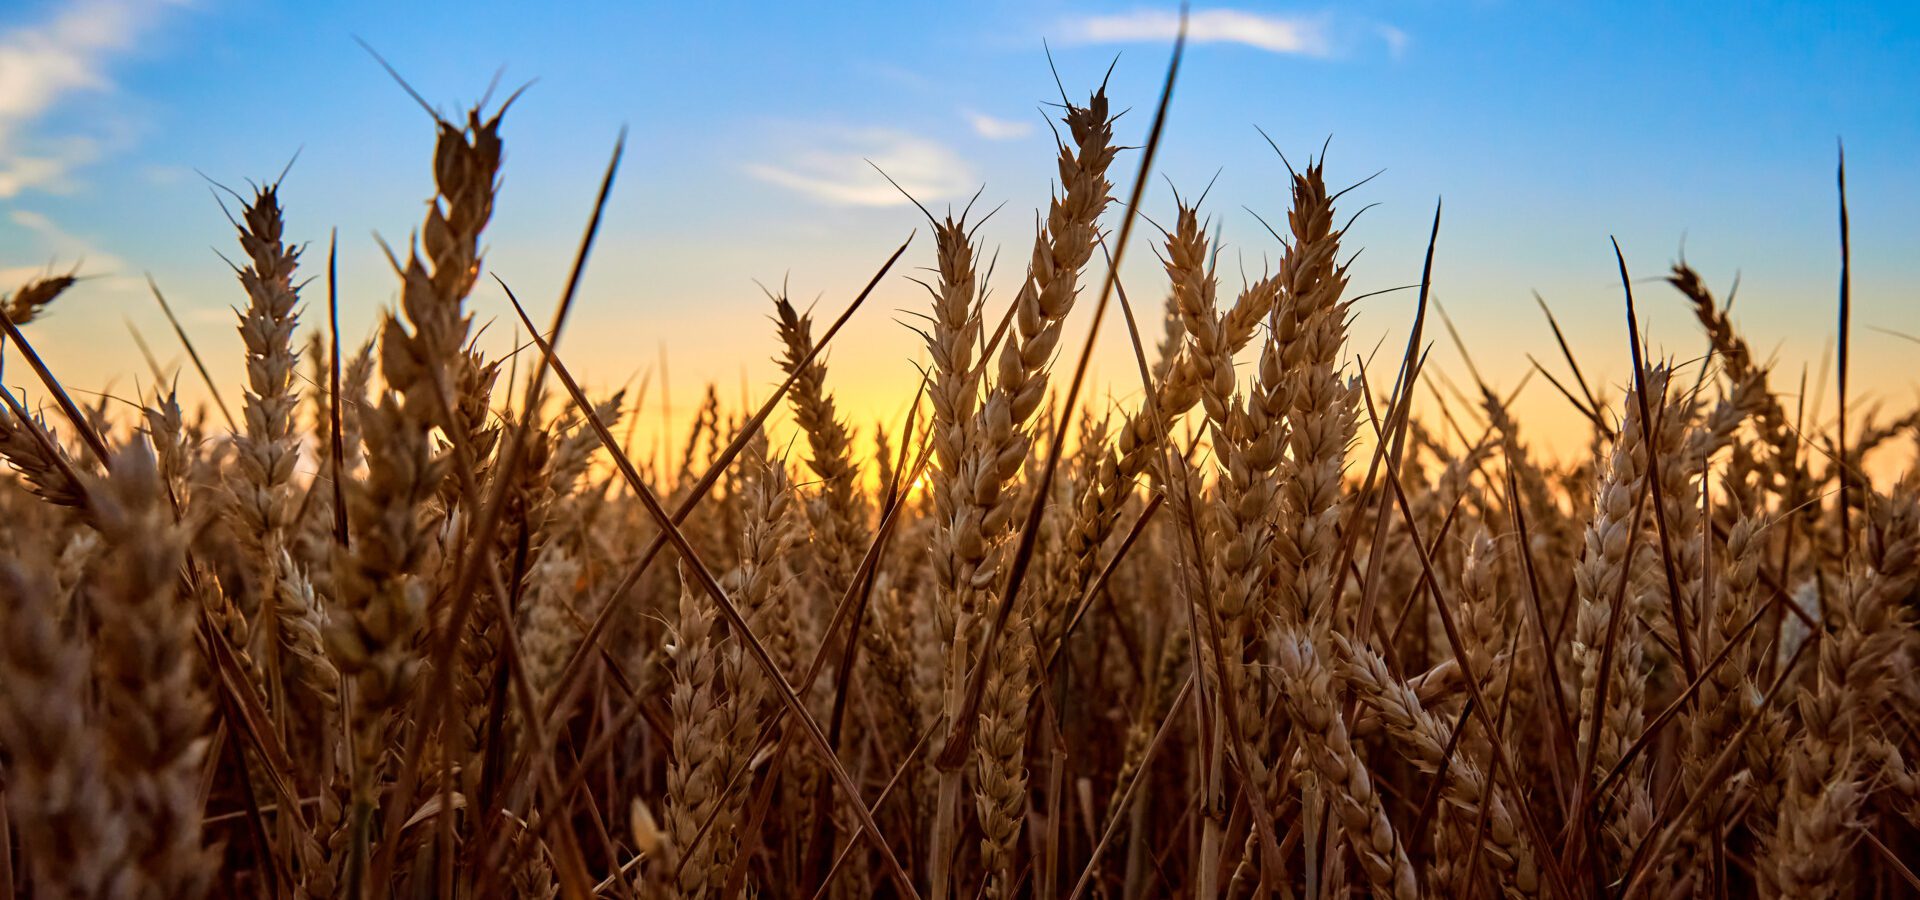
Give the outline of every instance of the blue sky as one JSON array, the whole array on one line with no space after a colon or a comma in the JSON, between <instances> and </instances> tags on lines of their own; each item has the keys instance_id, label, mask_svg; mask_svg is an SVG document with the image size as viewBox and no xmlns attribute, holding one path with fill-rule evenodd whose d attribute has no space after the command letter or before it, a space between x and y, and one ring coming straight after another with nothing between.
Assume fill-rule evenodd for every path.
<instances>
[{"instance_id":1,"label":"blue sky","mask_svg":"<svg viewBox=\"0 0 1920 900\"><path fill-rule=\"evenodd\" d=\"M1123 142L1140 143L1165 68L1172 5L1095 3L577 4L301 3L236 0L13 0L0 7L0 291L50 264L95 273L37 329L45 353L74 385L125 393L150 382L120 319L131 321L168 362L180 357L139 277L150 271L175 301L219 378L239 376L239 346L228 308L244 300L220 256L234 241L208 185L271 177L299 152L284 189L293 236L312 242L307 270L321 272L328 229L340 229L344 332L366 335L394 286L374 235L403 245L430 195L431 123L353 39L364 38L444 111L479 98L498 72L506 89L534 82L506 121L507 164L486 264L544 309L556 295L615 133L630 127L630 149L566 353L596 384L614 385L668 357L675 409L685 409L710 380L730 399L769 383L773 340L757 278L837 310L920 220L861 159L879 162L930 205L958 202L984 186L983 203L1006 206L982 234L1002 256L996 297L1010 297L1054 172L1044 104L1057 98L1043 39L1071 96L1082 96L1112 64ZM1490 380L1509 388L1554 347L1529 292L1553 301L1592 375L1619 380L1626 372L1620 296L1608 236L1618 236L1636 275L1656 276L1681 250L1720 287L1743 277L1736 318L1792 382L1821 356L1832 330L1837 258L1833 170L1837 138L1846 140L1853 208L1858 323L1920 334L1920 12L1904 4L1540 4L1428 1L1201 6L1147 213L1167 213L1173 185L1195 191L1219 174L1209 205L1223 227L1229 283L1277 252L1252 216L1284 217L1285 171L1254 126L1299 159L1331 137L1329 175L1342 184L1385 170L1350 198L1370 208L1350 233L1356 291L1414 282L1435 198L1446 199L1435 286ZM832 360L843 403L864 419L892 418L911 395L917 346L895 310L923 308L921 290L896 275L844 337ZM1862 392L1904 408L1915 394L1908 342L1862 328L1856 339ZM1687 359L1701 344L1672 291L1649 282L1638 293L1656 347ZM1411 293L1366 300L1354 328L1356 351L1401 341ZM1104 335L1099 371L1113 397L1135 389L1120 333ZM1163 289L1143 240L1125 274L1136 298L1157 303ZM1551 428L1574 418L1538 378L1521 406ZM507 316L490 284L473 301L483 319ZM1123 154L1114 178L1124 195L1139 159ZM1446 346L1434 358L1459 381L1465 369ZM910 263L931 263L924 229ZM492 329L502 348L512 340L504 317Z\"/></svg>"}]
</instances>

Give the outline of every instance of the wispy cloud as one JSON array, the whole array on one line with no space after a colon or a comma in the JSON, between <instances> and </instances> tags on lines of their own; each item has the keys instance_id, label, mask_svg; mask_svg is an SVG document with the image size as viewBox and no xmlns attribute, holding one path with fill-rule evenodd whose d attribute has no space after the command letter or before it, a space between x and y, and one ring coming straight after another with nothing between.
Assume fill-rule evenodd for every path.
<instances>
[{"instance_id":1,"label":"wispy cloud","mask_svg":"<svg viewBox=\"0 0 1920 900\"><path fill-rule=\"evenodd\" d=\"M1331 55L1332 48L1323 17L1289 16L1225 9L1205 9L1191 11L1188 22L1188 40L1193 43L1237 43L1276 53L1321 56ZM1178 35L1180 20L1178 13L1164 10L1138 10L1121 14L1088 16L1069 22L1066 38L1086 43L1121 43L1171 41Z\"/></svg>"},{"instance_id":2,"label":"wispy cloud","mask_svg":"<svg viewBox=\"0 0 1920 900\"><path fill-rule=\"evenodd\" d=\"M96 161L103 151L100 138L77 135L44 137L35 129L65 98L77 93L108 91L113 86L107 70L118 56L134 47L167 8L183 5L181 0L76 0L41 22L0 27L0 198L11 198L31 189L66 190L72 170Z\"/></svg>"},{"instance_id":3,"label":"wispy cloud","mask_svg":"<svg viewBox=\"0 0 1920 900\"><path fill-rule=\"evenodd\" d=\"M54 256L84 261L90 271L115 271L125 268L125 263L117 257L98 250L86 239L68 232L44 214L26 209L13 209L7 216L12 223L37 235L38 239Z\"/></svg>"},{"instance_id":4,"label":"wispy cloud","mask_svg":"<svg viewBox=\"0 0 1920 900\"><path fill-rule=\"evenodd\" d=\"M1393 58L1398 59L1404 55L1410 42L1410 36L1403 30L1390 25L1383 25L1376 26L1376 31L1387 45L1389 53Z\"/></svg>"},{"instance_id":5,"label":"wispy cloud","mask_svg":"<svg viewBox=\"0 0 1920 900\"><path fill-rule=\"evenodd\" d=\"M12 290L32 278L43 276L52 271L78 265L82 274L101 277L100 286L116 290L126 290L143 287L143 280L132 274L124 260L100 249L85 238L68 232L47 216L37 211L16 208L7 212L6 221L32 235L27 241L16 243L11 249L20 249L22 244L32 246L35 252L43 254L49 262L36 265L0 267L0 292Z\"/></svg>"},{"instance_id":6,"label":"wispy cloud","mask_svg":"<svg viewBox=\"0 0 1920 900\"><path fill-rule=\"evenodd\" d=\"M744 168L751 177L796 191L824 204L843 206L894 206L909 201L874 168L883 171L906 191L922 201L957 195L973 186L975 179L964 158L936 141L901 131L882 128L828 130L817 137L812 148L799 150L778 163L751 163Z\"/></svg>"},{"instance_id":7,"label":"wispy cloud","mask_svg":"<svg viewBox=\"0 0 1920 900\"><path fill-rule=\"evenodd\" d=\"M963 114L976 134L989 140L1012 140L1027 136L1034 130L1031 122L1004 119L969 110Z\"/></svg>"}]
</instances>

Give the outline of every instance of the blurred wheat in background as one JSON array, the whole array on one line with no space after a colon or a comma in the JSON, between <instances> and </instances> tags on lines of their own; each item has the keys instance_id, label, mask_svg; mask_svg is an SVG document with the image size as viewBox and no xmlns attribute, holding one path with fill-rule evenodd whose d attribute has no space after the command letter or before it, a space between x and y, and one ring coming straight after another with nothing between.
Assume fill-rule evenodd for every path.
<instances>
[{"instance_id":1,"label":"blurred wheat in background","mask_svg":"<svg viewBox=\"0 0 1920 900\"><path fill-rule=\"evenodd\" d=\"M922 281L920 397L905 417L869 434L836 405L828 344L867 295L804 311L773 290L765 346L784 374L778 389L731 408L712 390L676 460L636 460L627 442L639 395L583 393L559 348L574 289L511 359L483 357L470 311L501 171L504 105L435 121L431 202L413 240L390 251L399 300L369 344L340 346L330 248L293 244L274 182L230 196L246 382L212 387L217 406L184 410L159 371L134 410L78 403L32 351L34 317L77 283L70 273L22 284L3 302L8 370L0 449L15 475L0 486L1 891L31 897L1325 897L1887 896L1917 892L1920 535L1920 481L1866 478L1868 455L1901 456L1920 416L1847 418L1845 282L1835 422L1783 388L1697 272L1678 263L1660 287L1622 274L1621 336L1636 363L1625 385L1591 383L1568 352L1547 378L1592 425L1588 453L1564 460L1533 452L1503 393L1425 394L1427 279L1404 354L1350 345L1347 230L1358 207L1311 156L1272 164L1292 200L1265 271L1222 277L1205 192L1183 195L1165 222L1135 214L1163 119L1118 118L1103 87L1060 110L1056 185L1010 298L989 297L976 209L936 211L872 278ZM1083 401L1086 349L1062 340L1069 318L1123 317L1143 389L1116 414ZM1705 337L1692 358L1652 357L1632 323L1651 304L1686 304ZM1111 260L1132 244L1158 255L1165 281L1120 283Z\"/></svg>"}]
</instances>

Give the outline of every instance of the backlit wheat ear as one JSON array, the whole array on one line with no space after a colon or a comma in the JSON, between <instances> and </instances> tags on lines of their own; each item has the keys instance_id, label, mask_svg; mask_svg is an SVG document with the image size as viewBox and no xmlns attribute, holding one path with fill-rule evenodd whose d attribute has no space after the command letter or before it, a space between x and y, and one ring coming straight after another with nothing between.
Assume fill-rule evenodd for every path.
<instances>
[{"instance_id":1,"label":"backlit wheat ear","mask_svg":"<svg viewBox=\"0 0 1920 900\"><path fill-rule=\"evenodd\" d=\"M1593 706L1601 699L1600 680L1616 676L1618 670L1602 673L1604 648L1614 627L1614 617L1624 613L1618 607L1623 582L1631 577L1632 555L1646 550L1645 541L1632 532L1646 523L1643 509L1648 450L1642 437L1639 408L1630 392L1617 441L1605 461L1605 470L1594 492L1593 513L1586 530L1585 554L1575 571L1579 605L1573 635L1576 672L1579 678L1580 741L1601 773L1615 763L1626 746L1618 734L1609 738L1592 732ZM1648 384L1664 386L1664 374L1658 370L1648 373Z\"/></svg>"},{"instance_id":2,"label":"backlit wheat ear","mask_svg":"<svg viewBox=\"0 0 1920 900\"><path fill-rule=\"evenodd\" d=\"M382 371L389 385L406 395L409 413L427 422L447 427L470 465L481 466L496 434L486 421L485 410L497 369L466 350L472 319L464 306L479 274L481 233L491 218L501 156L500 113L484 118L476 107L461 124L438 119L433 165L436 192L419 236L425 259L414 253L399 268L402 281L400 304L408 328L389 317L382 335Z\"/></svg>"},{"instance_id":3,"label":"backlit wheat ear","mask_svg":"<svg viewBox=\"0 0 1920 900\"><path fill-rule=\"evenodd\" d=\"M976 417L980 375L973 359L982 326L979 304L983 290L976 269L977 250L963 215L959 220L949 217L935 226L939 281L929 288L933 301L932 323L924 336L931 360L927 377L934 467L930 475L933 513L930 554L934 593L928 616L920 625L922 660L921 690L929 717L955 714L972 657L976 613L973 608L974 568L983 549L972 459L980 439ZM957 770L939 775L937 808L929 825L933 893L940 898L946 897L949 859L954 850L959 826L961 775Z\"/></svg>"},{"instance_id":4,"label":"backlit wheat ear","mask_svg":"<svg viewBox=\"0 0 1920 900\"><path fill-rule=\"evenodd\" d=\"M26 416L11 395L7 394L10 410L0 410L0 453L36 495L55 505L79 509L87 505L87 496L68 455L52 436L39 416Z\"/></svg>"},{"instance_id":5,"label":"backlit wheat ear","mask_svg":"<svg viewBox=\"0 0 1920 900\"><path fill-rule=\"evenodd\" d=\"M397 397L390 393L367 411L364 423L368 465L367 477L347 495L354 545L335 551L336 605L324 630L327 651L348 687L347 756L352 779L352 811L345 825L350 885L362 873L368 853L394 715L404 703L420 666L418 645L427 621L427 589L421 578L429 543L423 520L424 507L440 481L444 464L429 448L427 430L401 410Z\"/></svg>"},{"instance_id":6,"label":"backlit wheat ear","mask_svg":"<svg viewBox=\"0 0 1920 900\"><path fill-rule=\"evenodd\" d=\"M1343 505L1339 479L1357 428L1357 389L1340 372L1340 349L1345 341L1349 302L1343 299L1348 274L1338 258L1342 231L1335 225L1333 199L1324 182L1323 161L1317 161L1293 177L1289 226L1292 240L1279 271L1280 292L1269 321L1273 334L1272 362L1263 358L1262 367L1274 367L1294 382L1284 388L1290 401L1288 439L1293 464L1285 490L1292 527L1280 541L1278 552L1284 562L1300 566L1292 584L1283 588L1295 616L1333 616L1338 519Z\"/></svg>"},{"instance_id":7,"label":"backlit wheat ear","mask_svg":"<svg viewBox=\"0 0 1920 900\"><path fill-rule=\"evenodd\" d=\"M1436 885L1447 893L1466 893L1463 853L1471 831L1483 815L1487 819L1488 861L1499 873L1500 884L1508 896L1534 896L1539 890L1539 871L1532 851L1510 806L1512 799L1497 794L1477 760L1448 755L1452 726L1423 707L1416 693L1392 675L1384 661L1376 654L1338 634L1334 638L1346 677L1360 698L1379 712L1388 731L1420 770L1436 774L1444 765L1447 778L1442 789L1441 838L1436 838Z\"/></svg>"},{"instance_id":8,"label":"backlit wheat ear","mask_svg":"<svg viewBox=\"0 0 1920 900\"><path fill-rule=\"evenodd\" d=\"M0 667L5 673L6 690L0 692L0 721L10 754L6 806L20 840L20 861L31 884L52 896L101 896L124 861L134 823L118 814L107 780L107 765L90 697L90 666L87 649L69 614L69 605L45 565L22 558L0 564Z\"/></svg>"},{"instance_id":9,"label":"backlit wheat ear","mask_svg":"<svg viewBox=\"0 0 1920 900\"><path fill-rule=\"evenodd\" d=\"M1726 310L1717 301L1699 274L1682 261L1673 266L1667 281L1685 297L1708 337L1715 354L1743 408L1756 420L1761 441L1770 450L1769 469L1778 482L1788 506L1797 507L1804 503L1812 489L1799 452L1800 439L1793 419L1769 386L1769 373L1753 356L1747 342L1736 331Z\"/></svg>"},{"instance_id":10,"label":"backlit wheat ear","mask_svg":"<svg viewBox=\"0 0 1920 900\"><path fill-rule=\"evenodd\" d=\"M293 348L299 301L295 281L299 251L287 243L277 184L259 188L242 209L236 226L246 262L237 273L249 300L238 326L245 350L247 388L244 394L244 433L235 436L237 465L228 481L234 527L252 567L252 588L242 609L258 609L251 656L264 664L269 700L281 732L302 747L318 749L317 739L327 726L329 711L338 704L338 673L322 649L319 627L322 617L311 583L289 555L301 492L294 476L300 461L300 440L295 419L300 396L294 384L299 357ZM309 782L325 761L307 749L302 782Z\"/></svg>"},{"instance_id":11,"label":"backlit wheat ear","mask_svg":"<svg viewBox=\"0 0 1920 900\"><path fill-rule=\"evenodd\" d=\"M299 453L295 416L299 395L294 384L299 357L292 344L298 323L298 296L294 281L300 251L286 243L284 218L275 185L259 189L241 211L238 231L247 262L238 274L249 300L238 327L246 352L245 434L236 437L241 471L234 485L235 509L243 535L268 547L283 540L293 512L293 476Z\"/></svg>"},{"instance_id":12,"label":"backlit wheat ear","mask_svg":"<svg viewBox=\"0 0 1920 900\"><path fill-rule=\"evenodd\" d=\"M1311 641L1296 632L1279 636L1274 657L1281 682L1285 708L1296 729L1304 754L1325 785L1334 807L1334 817L1354 851L1369 882L1377 895L1408 899L1418 895L1415 877L1404 848L1387 818L1384 805L1368 771L1355 752L1333 694L1332 673Z\"/></svg>"},{"instance_id":13,"label":"backlit wheat ear","mask_svg":"<svg viewBox=\"0 0 1920 900\"><path fill-rule=\"evenodd\" d=\"M1700 634L1702 658L1713 659L1725 653L1727 661L1707 674L1696 705L1686 712L1685 747L1681 757L1683 773L1695 791L1712 788L1701 780L1713 759L1735 736L1744 720L1746 683L1755 654L1752 641L1745 633L1749 621L1762 602L1758 581L1769 520L1744 515L1729 530L1724 549L1723 573L1702 617ZM1685 835L1689 849L1710 851L1711 829L1723 829L1741 791L1715 791L1716 799L1702 805L1700 824L1690 824Z\"/></svg>"},{"instance_id":14,"label":"backlit wheat ear","mask_svg":"<svg viewBox=\"0 0 1920 900\"><path fill-rule=\"evenodd\" d=\"M187 530L174 521L151 450L139 442L116 453L107 476L93 491L104 551L80 587L83 607L99 626L93 637L94 673L103 772L128 839L118 876L139 885L135 892L151 896L194 897L211 886L216 859L200 838L203 809L200 785L211 734L208 703L196 665L194 604L181 592L180 573L187 546Z\"/></svg>"},{"instance_id":15,"label":"backlit wheat ear","mask_svg":"<svg viewBox=\"0 0 1920 900\"><path fill-rule=\"evenodd\" d=\"M861 504L852 433L840 416L825 383L826 363L818 357L804 368L798 366L813 347L810 317L798 313L784 296L776 297L776 321L784 354L779 361L784 372L798 374L789 395L797 423L806 435L811 454L806 462L819 481L814 497L804 507L815 534L822 558L826 597L846 591L869 541Z\"/></svg>"},{"instance_id":16,"label":"backlit wheat ear","mask_svg":"<svg viewBox=\"0 0 1920 900\"><path fill-rule=\"evenodd\" d=\"M526 677L536 696L544 700L548 698L569 657L573 652L581 631L571 607L582 567L565 548L551 547L541 553L529 573L525 609L517 625L526 655Z\"/></svg>"},{"instance_id":17,"label":"backlit wheat ear","mask_svg":"<svg viewBox=\"0 0 1920 900\"><path fill-rule=\"evenodd\" d=\"M1210 558L1201 587L1214 595L1196 602L1195 620L1208 622L1203 657L1216 705L1211 739L1218 747L1232 735L1251 794L1267 798L1275 792L1274 777L1261 753L1248 749L1265 744L1264 691L1247 663L1248 649L1264 630L1262 613L1272 610L1267 588L1274 556L1273 524L1277 515L1278 475L1285 440L1286 382L1279 368L1263 364L1254 386L1242 395L1234 373L1233 345L1227 318L1215 309L1216 283L1203 227L1196 210L1183 204L1165 244L1164 267L1173 285L1172 299L1187 340L1182 359L1190 361L1220 473L1201 510L1188 508L1189 484L1174 488L1176 514L1205 540L1197 549ZM1219 837L1217 808L1209 817L1201 855L1211 856ZM1208 784L1224 784L1224 754L1210 753ZM1257 849L1258 831L1248 839L1249 860ZM1245 867L1235 872L1236 880L1246 877Z\"/></svg>"},{"instance_id":18,"label":"backlit wheat ear","mask_svg":"<svg viewBox=\"0 0 1920 900\"><path fill-rule=\"evenodd\" d=\"M699 898L717 889L732 861L732 831L737 825L725 793L736 762L729 734L732 725L720 673L719 635L714 634L715 611L692 587L684 587L681 593L679 616L667 650L673 670L673 684L669 702L674 726L672 756L667 778L667 832L674 846L693 850L679 865L678 895ZM704 828L716 833L696 846L695 841Z\"/></svg>"},{"instance_id":19,"label":"backlit wheat ear","mask_svg":"<svg viewBox=\"0 0 1920 900\"><path fill-rule=\"evenodd\" d=\"M1106 172L1114 156L1112 115L1105 94L1096 92L1085 106L1069 106L1064 117L1071 140L1058 148L1062 188L1051 205L1044 230L1036 239L1026 279L1015 297L1013 323L999 352L996 377L977 414L976 443L959 470L971 489L972 511L961 518L965 530L955 543L963 550L959 574L975 592L999 581L998 558L1013 530L1015 492L1007 489L1025 464L1032 444L1029 424L1045 395L1052 356L1076 297L1079 272L1090 260L1098 237L1098 220L1111 198ZM979 664L989 666L988 687L981 709L983 727L976 731L975 748L983 766L975 796L985 834L982 849L988 868L988 897L1002 897L1011 894L1010 847L1019 830L1026 783L1023 754L1032 650L1004 646ZM957 711L968 665L950 666L949 712ZM973 602L963 599L958 609L963 629ZM1031 644L1023 638L1007 644Z\"/></svg>"},{"instance_id":20,"label":"backlit wheat ear","mask_svg":"<svg viewBox=\"0 0 1920 900\"><path fill-rule=\"evenodd\" d=\"M1779 889L1804 896L1833 896L1842 890L1845 847L1865 824L1863 805L1864 748L1877 728L1867 717L1895 689L1897 674L1911 666L1911 646L1898 623L1910 615L1900 604L1920 580L1920 508L1912 497L1874 497L1867 514L1864 553L1827 609L1834 628L1819 649L1819 663L1812 684L1801 695L1797 708L1805 730L1789 747L1785 765L1786 782L1776 831L1766 861Z\"/></svg>"},{"instance_id":21,"label":"backlit wheat ear","mask_svg":"<svg viewBox=\"0 0 1920 900\"><path fill-rule=\"evenodd\" d=\"M16 326L27 324L35 319L62 294L77 282L76 274L71 273L35 278L0 299L0 313Z\"/></svg>"}]
</instances>

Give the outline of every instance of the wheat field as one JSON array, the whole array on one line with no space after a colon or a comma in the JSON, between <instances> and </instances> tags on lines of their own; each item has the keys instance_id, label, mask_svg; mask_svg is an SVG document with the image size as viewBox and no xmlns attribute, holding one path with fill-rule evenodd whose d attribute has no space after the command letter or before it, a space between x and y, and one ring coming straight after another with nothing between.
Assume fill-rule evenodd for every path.
<instances>
[{"instance_id":1,"label":"wheat field","mask_svg":"<svg viewBox=\"0 0 1920 900\"><path fill-rule=\"evenodd\" d=\"M510 361L476 351L472 313L507 131L497 108L436 121L427 216L393 261L399 301L366 346L340 346L330 248L292 245L276 185L232 196L246 380L187 410L171 389L146 391L138 413L77 403L33 351L34 318L85 283L63 274L16 287L3 303L9 380L47 399L36 410L10 387L0 417L0 533L0 889L6 897L926 897L1864 897L1920 894L1919 747L1920 479L1867 479L1865 459L1906 453L1920 415L1847 421L1844 289L1837 422L1815 424L1698 274L1678 263L1660 287L1622 275L1624 310L1683 303L1700 323L1701 354L1658 359L1636 344L1628 383L1591 383L1568 352L1554 384L1591 425L1587 452L1563 460L1535 450L1495 389L1413 409L1432 335L1422 310L1398 360L1350 347L1346 199L1315 157L1285 168L1292 208L1272 236L1276 264L1236 287L1216 269L1204 194L1161 222L1135 215L1163 120L1123 147L1104 87L1060 110L1056 189L1009 300L988 297L978 210L935 212L872 278L921 280L919 398L905 418L870 434L836 405L827 346L867 296L829 301L817 319L774 291L765 343L785 381L742 408L709 397L672 460L640 461L629 450L642 396L584 393L561 346L573 291ZM1086 357L1067 322L1124 318L1142 391L1116 415L1085 402ZM1157 256L1165 281L1121 283L1111 261L1128 249Z\"/></svg>"}]
</instances>

